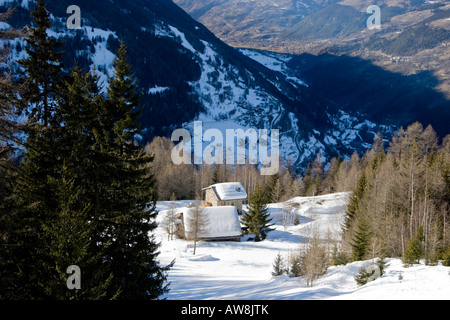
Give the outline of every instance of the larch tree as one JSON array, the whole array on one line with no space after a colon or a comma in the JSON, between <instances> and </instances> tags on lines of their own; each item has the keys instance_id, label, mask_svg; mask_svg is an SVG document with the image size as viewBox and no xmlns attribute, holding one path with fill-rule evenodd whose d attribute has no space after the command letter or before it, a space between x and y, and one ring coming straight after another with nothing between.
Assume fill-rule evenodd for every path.
<instances>
[{"instance_id":1,"label":"larch tree","mask_svg":"<svg viewBox=\"0 0 450 320\"><path fill-rule=\"evenodd\" d=\"M196 255L197 242L202 238L200 237L208 232L207 228L209 224L209 220L205 213L205 208L201 204L200 195L196 195L196 200L193 205L189 210L188 216L184 217L187 240L193 241L194 245L193 250L193 254Z\"/></svg>"},{"instance_id":2,"label":"larch tree","mask_svg":"<svg viewBox=\"0 0 450 320\"><path fill-rule=\"evenodd\" d=\"M164 222L168 235L168 240L173 240L173 235L176 234L176 208L175 204L176 198L175 193L172 193L170 200L169 208L167 211Z\"/></svg>"}]
</instances>

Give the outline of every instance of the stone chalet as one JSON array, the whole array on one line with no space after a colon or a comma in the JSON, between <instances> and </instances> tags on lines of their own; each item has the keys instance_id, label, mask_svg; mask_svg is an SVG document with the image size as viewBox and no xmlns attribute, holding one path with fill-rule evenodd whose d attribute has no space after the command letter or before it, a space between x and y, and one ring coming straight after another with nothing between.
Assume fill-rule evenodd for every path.
<instances>
[{"instance_id":1,"label":"stone chalet","mask_svg":"<svg viewBox=\"0 0 450 320\"><path fill-rule=\"evenodd\" d=\"M235 206L239 215L243 214L242 213L242 206L244 202L246 202L248 197L246 192L241 183L237 182L230 182L224 183L215 184L203 189L205 192L205 202L214 206Z\"/></svg>"}]
</instances>

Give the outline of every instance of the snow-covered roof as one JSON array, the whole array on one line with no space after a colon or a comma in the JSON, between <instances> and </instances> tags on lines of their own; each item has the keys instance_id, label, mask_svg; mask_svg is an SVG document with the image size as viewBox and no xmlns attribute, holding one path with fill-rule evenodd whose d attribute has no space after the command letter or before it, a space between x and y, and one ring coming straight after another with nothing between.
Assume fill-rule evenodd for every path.
<instances>
[{"instance_id":1,"label":"snow-covered roof","mask_svg":"<svg viewBox=\"0 0 450 320\"><path fill-rule=\"evenodd\" d=\"M198 235L199 238L210 239L215 238L238 237L241 235L241 227L236 207L232 206L223 206L219 207L199 207L203 210L202 214L204 218L205 228L204 227L205 232ZM188 234L190 229L189 223L187 223L194 213L195 208L188 208L186 207L182 209L184 210L183 216L186 234Z\"/></svg>"},{"instance_id":2,"label":"snow-covered roof","mask_svg":"<svg viewBox=\"0 0 450 320\"><path fill-rule=\"evenodd\" d=\"M226 183L221 183L212 185L204 189L207 189L212 188L220 201L237 200L243 200L247 199L247 194L241 183L237 182L230 182Z\"/></svg>"}]
</instances>

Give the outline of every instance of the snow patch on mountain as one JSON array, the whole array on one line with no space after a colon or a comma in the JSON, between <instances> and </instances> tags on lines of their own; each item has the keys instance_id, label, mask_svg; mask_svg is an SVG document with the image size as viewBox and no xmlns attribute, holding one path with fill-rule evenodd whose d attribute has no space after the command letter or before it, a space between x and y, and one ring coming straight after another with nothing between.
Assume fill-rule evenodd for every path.
<instances>
[{"instance_id":1,"label":"snow patch on mountain","mask_svg":"<svg viewBox=\"0 0 450 320\"><path fill-rule=\"evenodd\" d=\"M286 76L286 79L295 85L300 85L308 87L308 85L302 80L295 76L290 73L290 69L285 65L292 59L292 55L266 52L261 52L257 50L245 49L239 49L239 51L248 57L258 62L271 70L280 72Z\"/></svg>"},{"instance_id":2,"label":"snow patch on mountain","mask_svg":"<svg viewBox=\"0 0 450 320\"><path fill-rule=\"evenodd\" d=\"M90 66L97 74L100 78L100 84L101 82L104 86L113 74L113 62L116 55L108 49L107 44L108 38L111 37L118 39L116 32L93 27L85 24L82 28L75 30L70 30L64 27L56 27L61 25L65 26L65 22L64 18L59 18L50 14L50 18L53 22L53 27L47 31L48 37L59 38L69 38L80 37L81 40L87 40L94 43L94 50L89 51L83 50L77 53L78 56L88 52L88 56L92 63ZM28 57L27 52L23 49L26 44L24 39L15 38L15 39L5 40L1 42L2 47L7 46L10 48L11 53L9 59L12 69L16 70L20 69L17 61ZM22 5L28 8L29 2L23 0ZM9 25L5 23L3 27L7 28Z\"/></svg>"},{"instance_id":3,"label":"snow patch on mountain","mask_svg":"<svg viewBox=\"0 0 450 320\"><path fill-rule=\"evenodd\" d=\"M196 50L188 40L183 32L172 26L159 25L154 32L162 37L169 37L179 42L182 47L194 54L201 67L201 75L198 80L189 82L194 92L206 110L195 119L204 122L203 130L219 129L225 137L225 130L240 128L244 130L251 129L280 129L280 153L284 159L296 164L304 164L314 159L319 152L323 156L329 157L333 151L340 153L343 158L350 157L354 150L370 149L373 139L368 141L361 136L361 132L369 133L376 137L378 131L384 134L392 133L393 129L386 127L381 127L376 124L349 114L341 110L336 114L326 114L332 127L328 130L323 132L316 130L309 132L299 126L299 120L294 113L286 111L282 103L275 97L256 85L250 86L247 81L255 81L254 76L248 72L247 76L249 80L245 81L234 66L225 63L222 57L211 43L201 40L203 51ZM287 80L297 87L301 86L308 87L306 83L296 77L292 70L287 67L287 63L292 59L292 55L266 52L248 49L238 49L242 53L270 69L279 73L278 79L266 79L282 92L283 88L278 80ZM193 129L192 123L185 123L183 127ZM342 154L343 149L348 150L348 154ZM290 121L281 124L281 119Z\"/></svg>"},{"instance_id":4,"label":"snow patch on mountain","mask_svg":"<svg viewBox=\"0 0 450 320\"><path fill-rule=\"evenodd\" d=\"M201 66L201 75L198 80L189 82L202 105L206 106L204 113L200 114L196 120L203 121L203 131L213 128L220 130L224 136L227 129L262 129L268 128L277 129L279 125L277 121L285 111L281 105L280 101L257 86L253 88L248 85L235 67L225 63L215 47L211 43L201 40L204 47L203 52L197 51L187 39L184 33L172 26L165 27L161 26L156 29L155 33L159 36L171 37L179 41L181 45L196 56ZM280 152L284 157L297 159L299 155L292 135L281 132L280 143ZM298 131L298 120L293 113L289 113L290 125L294 131ZM192 123L185 123L182 127L193 128ZM251 74L247 74L251 81L255 80Z\"/></svg>"},{"instance_id":5,"label":"snow patch on mountain","mask_svg":"<svg viewBox=\"0 0 450 320\"><path fill-rule=\"evenodd\" d=\"M16 4L17 6L18 2L17 0L0 0L0 6L9 6L15 4ZM35 3L37 1L35 0L22 0L20 3L20 7L28 9L31 2Z\"/></svg>"},{"instance_id":6,"label":"snow patch on mountain","mask_svg":"<svg viewBox=\"0 0 450 320\"><path fill-rule=\"evenodd\" d=\"M156 87L151 88L148 90L148 94L155 94L162 93L171 89L168 87L154 86Z\"/></svg>"}]
</instances>

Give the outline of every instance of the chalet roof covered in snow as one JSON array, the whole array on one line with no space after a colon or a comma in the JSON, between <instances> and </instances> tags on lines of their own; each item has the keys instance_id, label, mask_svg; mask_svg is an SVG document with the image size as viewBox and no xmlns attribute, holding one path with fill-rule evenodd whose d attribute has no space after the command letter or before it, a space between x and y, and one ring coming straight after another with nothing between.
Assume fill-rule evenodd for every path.
<instances>
[{"instance_id":1,"label":"chalet roof covered in snow","mask_svg":"<svg viewBox=\"0 0 450 320\"><path fill-rule=\"evenodd\" d=\"M226 183L222 183L211 185L203 190L207 189L212 188L217 196L218 200L222 201L235 200L243 200L247 199L247 194L241 183L237 182L230 182Z\"/></svg>"},{"instance_id":2,"label":"chalet roof covered in snow","mask_svg":"<svg viewBox=\"0 0 450 320\"><path fill-rule=\"evenodd\" d=\"M241 236L241 227L236 207L232 206L222 206L220 207L201 207L202 213L202 223L205 223L204 233L197 235L201 239L230 238ZM190 224L188 222L193 216L195 208L193 207L185 207L183 215L186 234L189 233Z\"/></svg>"}]
</instances>

